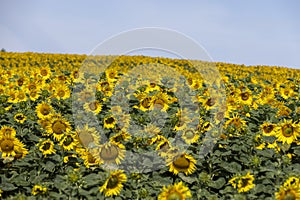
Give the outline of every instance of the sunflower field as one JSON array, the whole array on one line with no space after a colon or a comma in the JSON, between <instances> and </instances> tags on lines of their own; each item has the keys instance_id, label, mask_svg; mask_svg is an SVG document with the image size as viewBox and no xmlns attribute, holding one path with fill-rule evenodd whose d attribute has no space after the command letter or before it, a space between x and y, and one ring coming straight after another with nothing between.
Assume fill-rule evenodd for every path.
<instances>
[{"instance_id":1,"label":"sunflower field","mask_svg":"<svg viewBox=\"0 0 300 200\"><path fill-rule=\"evenodd\" d=\"M255 199L300 200L300 71L295 69L265 66L248 66L214 62L139 56L95 56L64 54L26 53L0 52L0 199L141 199L145 200L226 199L244 200Z\"/></svg>"}]
</instances>

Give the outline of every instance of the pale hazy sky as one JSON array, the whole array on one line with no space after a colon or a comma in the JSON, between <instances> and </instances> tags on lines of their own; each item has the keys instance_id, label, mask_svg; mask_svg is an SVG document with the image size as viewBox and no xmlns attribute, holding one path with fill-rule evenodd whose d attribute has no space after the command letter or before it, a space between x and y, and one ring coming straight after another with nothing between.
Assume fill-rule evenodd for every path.
<instances>
[{"instance_id":1,"label":"pale hazy sky","mask_svg":"<svg viewBox=\"0 0 300 200\"><path fill-rule=\"evenodd\" d=\"M161 0L128 0L94 1L72 0L62 1L54 0L48 1L28 0L24 1L10 0L0 0L0 47L10 51L25 51L59 53L72 53L87 54L101 42L112 36L124 31L136 28L149 27L161 27L178 31L192 38L204 47L214 61L220 61L250 65L274 65L300 68L300 1L294 0L285 1L273 0L255 0L251 1L229 0L216 1L210 0L202 1L192 0L188 1L176 0L165 1Z\"/></svg>"}]
</instances>

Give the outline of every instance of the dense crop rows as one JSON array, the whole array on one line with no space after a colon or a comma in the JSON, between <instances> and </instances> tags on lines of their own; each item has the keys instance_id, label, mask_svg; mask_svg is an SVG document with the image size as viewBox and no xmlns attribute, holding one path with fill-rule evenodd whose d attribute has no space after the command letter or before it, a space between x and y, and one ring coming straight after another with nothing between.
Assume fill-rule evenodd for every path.
<instances>
[{"instance_id":1,"label":"dense crop rows","mask_svg":"<svg viewBox=\"0 0 300 200\"><path fill-rule=\"evenodd\" d=\"M240 65L136 56L92 56L57 54L11 53L0 52L0 198L7 199L45 198L49 199L175 199L300 199L300 107L299 98L300 74L298 70L278 67L256 66L248 67Z\"/></svg>"}]
</instances>

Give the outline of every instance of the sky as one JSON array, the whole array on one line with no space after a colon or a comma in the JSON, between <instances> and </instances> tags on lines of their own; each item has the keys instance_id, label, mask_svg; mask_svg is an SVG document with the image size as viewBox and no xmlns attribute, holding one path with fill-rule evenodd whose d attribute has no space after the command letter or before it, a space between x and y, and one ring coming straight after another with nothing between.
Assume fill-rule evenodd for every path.
<instances>
[{"instance_id":1,"label":"sky","mask_svg":"<svg viewBox=\"0 0 300 200\"><path fill-rule=\"evenodd\" d=\"M154 27L172 30L185 35L203 47L208 54L212 61L218 61L230 63L250 65L262 65L281 66L295 68L300 68L300 11L300 1L294 0L259 0L248 1L232 0L192 0L188 1L176 0L125 0L97 1L67 0L63 1L53 0L28 0L24 1L10 0L0 0L0 47L7 51L20 52L33 52L89 54L100 44L112 37L124 32L145 27ZM163 52L157 51L149 55L160 56L169 56Z\"/></svg>"}]
</instances>

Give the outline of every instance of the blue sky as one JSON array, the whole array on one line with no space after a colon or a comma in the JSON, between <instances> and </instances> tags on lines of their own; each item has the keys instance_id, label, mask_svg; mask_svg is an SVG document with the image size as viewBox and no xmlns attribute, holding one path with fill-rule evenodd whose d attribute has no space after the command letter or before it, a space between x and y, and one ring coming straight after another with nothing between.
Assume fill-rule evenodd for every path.
<instances>
[{"instance_id":1,"label":"blue sky","mask_svg":"<svg viewBox=\"0 0 300 200\"><path fill-rule=\"evenodd\" d=\"M192 0L188 1L176 0L171 1L153 0L138 0L86 1L72 0L60 1L56 0L50 1L26 0L28 1L4 0L0 2L0 48L4 48L8 51L25 51L59 53L71 53L88 54L101 42L112 36L124 31L136 28L149 27L161 27L178 31L192 38L204 47L214 61L252 65L273 65L300 68L300 16L299 11L300 1L294 0L287 1L267 0L240 1L236 0L216 1L211 0L203 1Z\"/></svg>"}]
</instances>

